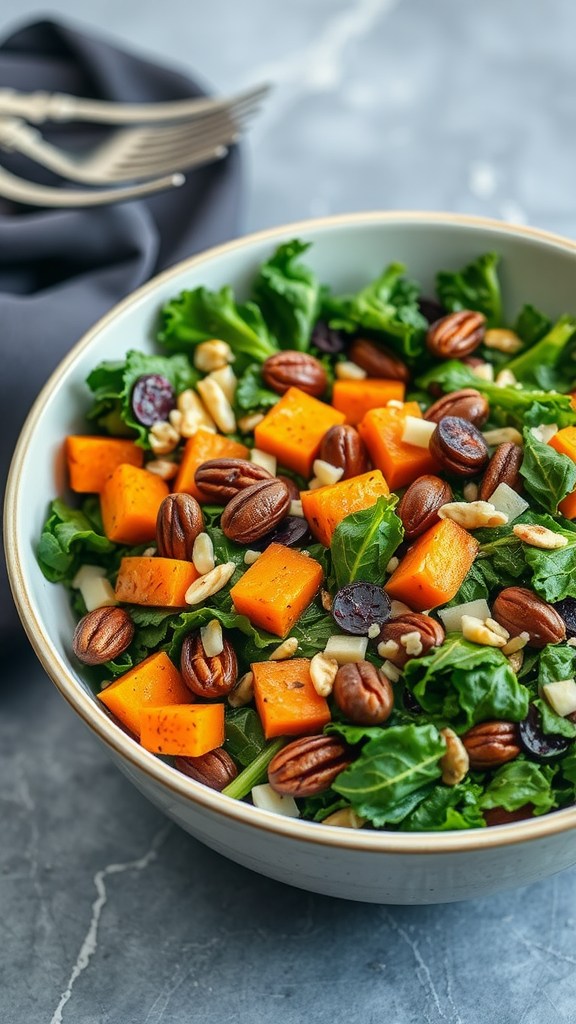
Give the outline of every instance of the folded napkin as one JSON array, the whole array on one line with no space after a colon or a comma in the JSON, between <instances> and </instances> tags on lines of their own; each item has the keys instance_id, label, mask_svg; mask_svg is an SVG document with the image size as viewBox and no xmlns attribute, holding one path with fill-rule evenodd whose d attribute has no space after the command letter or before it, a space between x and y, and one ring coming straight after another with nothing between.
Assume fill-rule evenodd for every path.
<instances>
[{"instance_id":1,"label":"folded napkin","mask_svg":"<svg viewBox=\"0 0 576 1024\"><path fill-rule=\"evenodd\" d=\"M11 455L20 429L33 400L52 370L80 336L119 300L160 271L186 257L238 234L241 192L239 152L234 148L225 160L188 173L184 187L137 202L86 210L47 210L20 206L0 199L0 501L3 493ZM122 102L156 102L204 94L192 79L137 57L61 23L43 21L24 27L0 43L0 85L27 91L41 89ZM6 648L21 632L9 590L4 562L0 557L0 647ZM43 183L58 184L59 178L22 157L0 153L0 160L9 170ZM79 125L45 126L41 129L46 138L73 143L79 135L96 137L102 128Z\"/></svg>"}]
</instances>

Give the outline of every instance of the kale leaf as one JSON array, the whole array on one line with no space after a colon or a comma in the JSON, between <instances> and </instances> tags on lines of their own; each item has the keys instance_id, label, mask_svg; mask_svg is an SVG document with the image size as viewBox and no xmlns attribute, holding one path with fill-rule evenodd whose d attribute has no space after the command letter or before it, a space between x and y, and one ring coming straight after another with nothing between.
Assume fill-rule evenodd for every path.
<instances>
[{"instance_id":1,"label":"kale leaf","mask_svg":"<svg viewBox=\"0 0 576 1024\"><path fill-rule=\"evenodd\" d=\"M480 808L479 801L483 791L481 787L469 779L454 786L435 785L418 806L402 823L402 829L408 831L443 831L485 827L485 821Z\"/></svg>"},{"instance_id":2,"label":"kale leaf","mask_svg":"<svg viewBox=\"0 0 576 1024\"><path fill-rule=\"evenodd\" d=\"M254 287L254 294L266 323L282 348L308 351L311 333L318 316L320 305L320 284L314 272L304 264L298 261L298 257L310 248L310 244L295 239L280 246L269 261L261 265Z\"/></svg>"},{"instance_id":3,"label":"kale leaf","mask_svg":"<svg viewBox=\"0 0 576 1024\"><path fill-rule=\"evenodd\" d=\"M448 311L453 312L468 309L480 311L486 316L488 328L501 326L503 322L502 302L497 270L499 259L498 253L490 252L479 257L458 272L439 271L436 281L437 292L441 303Z\"/></svg>"},{"instance_id":4,"label":"kale leaf","mask_svg":"<svg viewBox=\"0 0 576 1024\"><path fill-rule=\"evenodd\" d=\"M262 411L270 408L279 401L280 396L266 388L261 374L260 363L251 363L239 378L235 394L235 402L237 406L244 414L249 412Z\"/></svg>"},{"instance_id":5,"label":"kale leaf","mask_svg":"<svg viewBox=\"0 0 576 1024\"><path fill-rule=\"evenodd\" d=\"M404 533L401 521L394 510L397 500L395 496L380 496L375 505L347 516L337 525L330 547L333 569L338 589L353 581L373 582L378 583L382 581L389 560L402 540Z\"/></svg>"},{"instance_id":6,"label":"kale leaf","mask_svg":"<svg viewBox=\"0 0 576 1024\"><path fill-rule=\"evenodd\" d=\"M535 385L544 389L568 390L569 379L560 371L560 365L566 353L567 346L576 332L576 318L569 315L562 315L548 332L534 345L511 360L507 365L518 381Z\"/></svg>"},{"instance_id":7,"label":"kale leaf","mask_svg":"<svg viewBox=\"0 0 576 1024\"><path fill-rule=\"evenodd\" d=\"M236 304L232 287L226 286L216 293L202 286L192 291L186 290L166 304L161 311L161 328L158 334L158 341L171 351L188 351L198 343L214 338L226 341L236 353L241 353L260 363L279 350L276 342L265 322L260 309L255 302Z\"/></svg>"},{"instance_id":8,"label":"kale leaf","mask_svg":"<svg viewBox=\"0 0 576 1024\"><path fill-rule=\"evenodd\" d=\"M83 563L106 565L108 560L104 557L116 551L116 545L105 536L101 518L98 498L92 497L83 502L82 510L71 509L62 499L57 499L51 503L49 516L44 525L37 550L37 556L40 567L45 577L51 582L71 581Z\"/></svg>"}]
</instances>

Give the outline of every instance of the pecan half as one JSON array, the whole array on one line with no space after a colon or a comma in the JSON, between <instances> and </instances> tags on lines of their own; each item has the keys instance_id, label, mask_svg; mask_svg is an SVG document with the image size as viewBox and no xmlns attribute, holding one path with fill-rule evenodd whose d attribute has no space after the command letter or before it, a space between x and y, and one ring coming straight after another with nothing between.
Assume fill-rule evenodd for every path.
<instances>
[{"instance_id":1,"label":"pecan half","mask_svg":"<svg viewBox=\"0 0 576 1024\"><path fill-rule=\"evenodd\" d=\"M242 490L227 503L221 518L221 528L228 538L239 543L249 544L263 536L276 526L289 513L291 500L288 488L278 477L260 481Z\"/></svg>"},{"instance_id":2,"label":"pecan half","mask_svg":"<svg viewBox=\"0 0 576 1024\"><path fill-rule=\"evenodd\" d=\"M433 456L447 472L463 477L473 476L482 471L488 462L489 458L489 452L487 444L479 430L471 423L459 417L445 416L439 422L430 440L429 449Z\"/></svg>"},{"instance_id":3,"label":"pecan half","mask_svg":"<svg viewBox=\"0 0 576 1024\"><path fill-rule=\"evenodd\" d=\"M489 405L485 397L479 392L472 388L468 388L446 394L433 403L424 415L425 420L438 423L444 416L454 416L464 419L478 427L482 426L488 418L489 412Z\"/></svg>"},{"instance_id":4,"label":"pecan half","mask_svg":"<svg viewBox=\"0 0 576 1024\"><path fill-rule=\"evenodd\" d=\"M167 496L162 502L158 511L156 526L156 535L158 554L162 557L192 561L192 555L195 538L204 530L203 516L199 503L193 496L186 493L175 493Z\"/></svg>"},{"instance_id":5,"label":"pecan half","mask_svg":"<svg viewBox=\"0 0 576 1024\"><path fill-rule=\"evenodd\" d=\"M268 780L273 789L281 794L296 797L312 796L323 792L331 786L337 775L351 764L353 757L345 742L337 736L317 735L299 739L285 746L271 761L268 770Z\"/></svg>"},{"instance_id":6,"label":"pecan half","mask_svg":"<svg viewBox=\"0 0 576 1024\"><path fill-rule=\"evenodd\" d=\"M364 661L341 665L337 673L333 687L333 695L337 705L350 721L358 725L378 725L387 720L392 711L394 699L390 682L372 663Z\"/></svg>"},{"instance_id":7,"label":"pecan half","mask_svg":"<svg viewBox=\"0 0 576 1024\"><path fill-rule=\"evenodd\" d=\"M518 729L516 723L504 721L493 721L479 724L467 731L461 738L469 756L471 769L481 771L490 770L516 758L520 752L520 748L518 740Z\"/></svg>"},{"instance_id":8,"label":"pecan half","mask_svg":"<svg viewBox=\"0 0 576 1024\"><path fill-rule=\"evenodd\" d=\"M534 804L528 803L514 811L507 811L501 807L496 807L483 811L483 816L487 826L493 826L512 823L518 821L527 819L533 816L534 810Z\"/></svg>"},{"instance_id":9,"label":"pecan half","mask_svg":"<svg viewBox=\"0 0 576 1024\"><path fill-rule=\"evenodd\" d=\"M357 430L351 425L335 425L327 431L322 440L319 455L321 459L338 468L343 468L344 472L341 478L343 480L368 472L369 464L368 453L365 445Z\"/></svg>"},{"instance_id":10,"label":"pecan half","mask_svg":"<svg viewBox=\"0 0 576 1024\"><path fill-rule=\"evenodd\" d=\"M484 337L486 318L481 312L468 310L463 310L451 313L432 324L428 330L426 337L426 343L429 350L432 354L440 358L459 358L470 355L481 343Z\"/></svg>"},{"instance_id":11,"label":"pecan half","mask_svg":"<svg viewBox=\"0 0 576 1024\"><path fill-rule=\"evenodd\" d=\"M225 696L232 691L237 681L238 669L236 655L228 640L224 639L222 653L212 657L206 657L200 634L190 634L185 639L182 647L180 667L183 679L188 688L198 696L206 698L217 698Z\"/></svg>"},{"instance_id":12,"label":"pecan half","mask_svg":"<svg viewBox=\"0 0 576 1024\"><path fill-rule=\"evenodd\" d=\"M515 491L521 493L523 486L519 471L523 461L523 450L521 446L510 442L506 442L498 446L489 463L479 489L479 498L487 502L500 483L505 483Z\"/></svg>"},{"instance_id":13,"label":"pecan half","mask_svg":"<svg viewBox=\"0 0 576 1024\"><path fill-rule=\"evenodd\" d=\"M445 638L445 632L440 623L428 616L414 612L404 612L390 618L383 627L380 633L378 647L380 654L381 644L385 645L384 657L399 668L403 668L409 659L426 656L433 647L441 646Z\"/></svg>"},{"instance_id":14,"label":"pecan half","mask_svg":"<svg viewBox=\"0 0 576 1024\"><path fill-rule=\"evenodd\" d=\"M76 656L83 663L89 665L98 665L114 659L126 650L133 638L135 627L128 613L120 607L107 606L94 609L82 618L75 629L73 640L73 649Z\"/></svg>"},{"instance_id":15,"label":"pecan half","mask_svg":"<svg viewBox=\"0 0 576 1024\"><path fill-rule=\"evenodd\" d=\"M278 474L276 478L281 481L285 484L288 490L291 500L300 500L300 493L299 489L295 483L292 479L282 474Z\"/></svg>"},{"instance_id":16,"label":"pecan half","mask_svg":"<svg viewBox=\"0 0 576 1024\"><path fill-rule=\"evenodd\" d=\"M284 350L266 359L262 366L262 376L267 386L279 394L283 394L291 387L296 387L314 397L321 397L325 392L328 381L324 368L318 359L305 353L291 350Z\"/></svg>"},{"instance_id":17,"label":"pecan half","mask_svg":"<svg viewBox=\"0 0 576 1024\"><path fill-rule=\"evenodd\" d=\"M410 372L407 366L392 350L385 346L364 338L356 338L350 347L348 356L350 360L364 369L370 378L380 378L398 380L408 383L410 379Z\"/></svg>"},{"instance_id":18,"label":"pecan half","mask_svg":"<svg viewBox=\"0 0 576 1024\"><path fill-rule=\"evenodd\" d=\"M406 490L397 509L397 513L403 524L406 538L410 540L419 536L435 524L438 519L438 510L444 505L452 501L453 496L452 491L447 482L434 475L425 475L416 479Z\"/></svg>"},{"instance_id":19,"label":"pecan half","mask_svg":"<svg viewBox=\"0 0 576 1024\"><path fill-rule=\"evenodd\" d=\"M230 458L222 458L207 461L199 466L195 472L194 477L195 483L209 501L218 504L225 504L242 490L260 481L273 479L269 471L257 464L246 460Z\"/></svg>"},{"instance_id":20,"label":"pecan half","mask_svg":"<svg viewBox=\"0 0 576 1024\"><path fill-rule=\"evenodd\" d=\"M193 757L176 756L174 764L176 768L191 779L220 792L238 776L238 769L229 754L222 747L218 747L201 756Z\"/></svg>"},{"instance_id":21,"label":"pecan half","mask_svg":"<svg viewBox=\"0 0 576 1024\"><path fill-rule=\"evenodd\" d=\"M528 646L542 648L550 643L555 644L566 638L566 624L554 607L541 599L530 589L519 587L507 587L499 593L492 607L492 617L514 637L524 632L529 633Z\"/></svg>"}]
</instances>

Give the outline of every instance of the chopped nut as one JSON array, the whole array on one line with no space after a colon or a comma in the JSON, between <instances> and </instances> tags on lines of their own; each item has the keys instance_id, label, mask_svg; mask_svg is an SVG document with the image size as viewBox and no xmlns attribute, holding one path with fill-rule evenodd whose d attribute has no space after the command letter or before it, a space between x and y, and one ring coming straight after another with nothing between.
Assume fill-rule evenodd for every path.
<instances>
[{"instance_id":1,"label":"chopped nut","mask_svg":"<svg viewBox=\"0 0 576 1024\"><path fill-rule=\"evenodd\" d=\"M386 566L385 571L387 573L392 573L399 567L400 561L396 556L392 556Z\"/></svg>"},{"instance_id":2,"label":"chopped nut","mask_svg":"<svg viewBox=\"0 0 576 1024\"><path fill-rule=\"evenodd\" d=\"M505 387L513 385L517 383L515 375L508 369L502 369L496 376L495 380L495 384L499 387Z\"/></svg>"},{"instance_id":3,"label":"chopped nut","mask_svg":"<svg viewBox=\"0 0 576 1024\"><path fill-rule=\"evenodd\" d=\"M323 819L321 823L324 825L331 825L348 828L362 828L367 819L360 817L352 807L342 808Z\"/></svg>"},{"instance_id":4,"label":"chopped nut","mask_svg":"<svg viewBox=\"0 0 576 1024\"><path fill-rule=\"evenodd\" d=\"M476 501L478 497L478 493L479 489L477 484L473 482L469 482L464 485L463 491L464 497L466 501L471 503Z\"/></svg>"},{"instance_id":5,"label":"chopped nut","mask_svg":"<svg viewBox=\"0 0 576 1024\"><path fill-rule=\"evenodd\" d=\"M334 484L340 480L344 472L344 468L334 466L327 462L321 459L315 459L313 465L313 469L315 476L320 482L322 486L328 486Z\"/></svg>"},{"instance_id":6,"label":"chopped nut","mask_svg":"<svg viewBox=\"0 0 576 1024\"><path fill-rule=\"evenodd\" d=\"M331 611L333 602L333 598L327 590L321 589L320 595L322 607L327 611Z\"/></svg>"},{"instance_id":7,"label":"chopped nut","mask_svg":"<svg viewBox=\"0 0 576 1024\"><path fill-rule=\"evenodd\" d=\"M244 563L247 565L251 565L255 563L260 556L262 552L248 549L244 556Z\"/></svg>"},{"instance_id":8,"label":"chopped nut","mask_svg":"<svg viewBox=\"0 0 576 1024\"><path fill-rule=\"evenodd\" d=\"M463 636L468 640L477 644L501 648L505 646L506 642L504 638L493 631L481 620L469 615L464 615L461 620Z\"/></svg>"},{"instance_id":9,"label":"chopped nut","mask_svg":"<svg viewBox=\"0 0 576 1024\"><path fill-rule=\"evenodd\" d=\"M381 668L381 670L384 674L390 681L394 683L399 681L401 673L397 667L389 660L385 660Z\"/></svg>"},{"instance_id":10,"label":"chopped nut","mask_svg":"<svg viewBox=\"0 0 576 1024\"><path fill-rule=\"evenodd\" d=\"M451 786L457 785L467 774L470 764L468 752L457 734L449 727L440 730L440 735L445 739L447 746L446 752L440 760L439 765L442 770L442 782Z\"/></svg>"},{"instance_id":11,"label":"chopped nut","mask_svg":"<svg viewBox=\"0 0 576 1024\"><path fill-rule=\"evenodd\" d=\"M195 538L193 546L193 564L202 577L213 570L215 566L214 554L212 541L210 537L206 532L202 532Z\"/></svg>"},{"instance_id":12,"label":"chopped nut","mask_svg":"<svg viewBox=\"0 0 576 1024\"><path fill-rule=\"evenodd\" d=\"M545 527L534 524L518 524L513 527L513 533L524 543L538 548L550 550L565 547L568 543L568 539L563 535L556 533Z\"/></svg>"},{"instance_id":13,"label":"chopped nut","mask_svg":"<svg viewBox=\"0 0 576 1024\"><path fill-rule=\"evenodd\" d=\"M226 585L234 573L237 565L233 562L228 562L217 566L194 582L188 589L185 595L185 602L190 605L195 605L214 595Z\"/></svg>"},{"instance_id":14,"label":"chopped nut","mask_svg":"<svg viewBox=\"0 0 576 1024\"><path fill-rule=\"evenodd\" d=\"M289 515L294 516L301 518L305 518L303 510L302 501L293 499L290 504Z\"/></svg>"},{"instance_id":15,"label":"chopped nut","mask_svg":"<svg viewBox=\"0 0 576 1024\"><path fill-rule=\"evenodd\" d=\"M522 667L524 658L524 654L523 650L516 650L507 656L512 671L518 674Z\"/></svg>"},{"instance_id":16,"label":"chopped nut","mask_svg":"<svg viewBox=\"0 0 576 1024\"><path fill-rule=\"evenodd\" d=\"M376 623L372 623L369 627L367 635L369 639L375 639L379 634L381 630L381 626Z\"/></svg>"},{"instance_id":17,"label":"chopped nut","mask_svg":"<svg viewBox=\"0 0 576 1024\"><path fill-rule=\"evenodd\" d=\"M391 399L386 403L386 407L389 408L403 409L404 404L401 400Z\"/></svg>"},{"instance_id":18,"label":"chopped nut","mask_svg":"<svg viewBox=\"0 0 576 1024\"><path fill-rule=\"evenodd\" d=\"M403 602L393 599L391 602L391 616L395 617L407 612L412 614L412 609Z\"/></svg>"},{"instance_id":19,"label":"chopped nut","mask_svg":"<svg viewBox=\"0 0 576 1024\"><path fill-rule=\"evenodd\" d=\"M334 369L337 379L344 380L360 380L367 377L367 372L356 364L350 361L343 361L336 364Z\"/></svg>"},{"instance_id":20,"label":"chopped nut","mask_svg":"<svg viewBox=\"0 0 576 1024\"><path fill-rule=\"evenodd\" d=\"M384 659L392 658L399 650L399 644L395 640L391 639L380 643L377 648L378 655Z\"/></svg>"},{"instance_id":21,"label":"chopped nut","mask_svg":"<svg viewBox=\"0 0 576 1024\"><path fill-rule=\"evenodd\" d=\"M298 640L294 637L289 637L280 644L269 656L269 661L276 661L285 660L291 657L296 653L298 646Z\"/></svg>"},{"instance_id":22,"label":"chopped nut","mask_svg":"<svg viewBox=\"0 0 576 1024\"><path fill-rule=\"evenodd\" d=\"M310 664L310 676L315 690L319 696L328 697L332 691L333 685L339 668L338 661L334 658L327 655L323 652L319 652L312 657Z\"/></svg>"},{"instance_id":23,"label":"chopped nut","mask_svg":"<svg viewBox=\"0 0 576 1024\"><path fill-rule=\"evenodd\" d=\"M529 633L523 632L516 636L511 638L502 649L502 653L507 657L523 649L526 645L530 637Z\"/></svg>"},{"instance_id":24,"label":"chopped nut","mask_svg":"<svg viewBox=\"0 0 576 1024\"><path fill-rule=\"evenodd\" d=\"M171 410L168 415L169 422L179 434L182 434L182 430L183 414L178 408Z\"/></svg>"},{"instance_id":25,"label":"chopped nut","mask_svg":"<svg viewBox=\"0 0 576 1024\"><path fill-rule=\"evenodd\" d=\"M236 707L244 706L252 701L254 694L254 677L252 671L247 671L238 681L235 687L228 696L228 701L231 706Z\"/></svg>"},{"instance_id":26,"label":"chopped nut","mask_svg":"<svg viewBox=\"0 0 576 1024\"><path fill-rule=\"evenodd\" d=\"M497 511L491 503L477 500L472 502L451 502L444 505L437 512L439 519L450 519L468 530L474 530L483 527L495 527L503 525L508 521L507 514Z\"/></svg>"},{"instance_id":27,"label":"chopped nut","mask_svg":"<svg viewBox=\"0 0 576 1024\"><path fill-rule=\"evenodd\" d=\"M516 428L510 427L505 427L483 432L482 436L488 445L493 446L497 446L503 443L509 442L520 445L524 444L522 434Z\"/></svg>"},{"instance_id":28,"label":"chopped nut","mask_svg":"<svg viewBox=\"0 0 576 1024\"><path fill-rule=\"evenodd\" d=\"M197 383L198 390L210 415L216 424L219 430L226 434L234 433L236 429L236 421L233 410L220 385L213 379L207 377Z\"/></svg>"},{"instance_id":29,"label":"chopped nut","mask_svg":"<svg viewBox=\"0 0 576 1024\"><path fill-rule=\"evenodd\" d=\"M192 389L188 389L180 393L177 399L177 405L178 409L182 414L182 419L180 429L182 436L186 438L192 437L196 432L201 427L212 432L216 431L216 426L212 418L197 393Z\"/></svg>"},{"instance_id":30,"label":"chopped nut","mask_svg":"<svg viewBox=\"0 0 576 1024\"><path fill-rule=\"evenodd\" d=\"M486 626L498 635L502 636L507 641L510 637L510 633L501 625L497 621L491 617L487 617L484 621Z\"/></svg>"},{"instance_id":31,"label":"chopped nut","mask_svg":"<svg viewBox=\"0 0 576 1024\"><path fill-rule=\"evenodd\" d=\"M572 638L568 638L566 642L568 646L575 647L576 647L576 637L570 637Z\"/></svg>"},{"instance_id":32,"label":"chopped nut","mask_svg":"<svg viewBox=\"0 0 576 1024\"><path fill-rule=\"evenodd\" d=\"M170 453L176 448L180 440L180 435L168 421L157 421L151 428L148 437L151 448L155 455L161 455Z\"/></svg>"},{"instance_id":33,"label":"chopped nut","mask_svg":"<svg viewBox=\"0 0 576 1024\"><path fill-rule=\"evenodd\" d=\"M213 619L204 627L200 627L200 635L205 654L209 658L216 657L222 653L224 649L224 641L221 623L217 619Z\"/></svg>"},{"instance_id":34,"label":"chopped nut","mask_svg":"<svg viewBox=\"0 0 576 1024\"><path fill-rule=\"evenodd\" d=\"M145 468L148 471L166 481L172 479L177 475L179 467L177 463L164 459L158 459L156 460L152 460L146 463Z\"/></svg>"},{"instance_id":35,"label":"chopped nut","mask_svg":"<svg viewBox=\"0 0 576 1024\"><path fill-rule=\"evenodd\" d=\"M308 490L312 490L317 489L323 486L322 482L316 477L313 477L308 483Z\"/></svg>"},{"instance_id":36,"label":"chopped nut","mask_svg":"<svg viewBox=\"0 0 576 1024\"><path fill-rule=\"evenodd\" d=\"M142 552L142 557L153 557L156 555L157 551L157 547L155 546L151 546L147 548Z\"/></svg>"},{"instance_id":37,"label":"chopped nut","mask_svg":"<svg viewBox=\"0 0 576 1024\"><path fill-rule=\"evenodd\" d=\"M252 787L251 794L252 800L255 807L271 812L289 817L300 817L300 812L296 803L292 796L284 795L280 795L267 783Z\"/></svg>"},{"instance_id":38,"label":"chopped nut","mask_svg":"<svg viewBox=\"0 0 576 1024\"><path fill-rule=\"evenodd\" d=\"M208 375L210 379L215 381L221 388L231 406L234 401L236 389L238 381L231 366L226 364L226 366L213 371Z\"/></svg>"},{"instance_id":39,"label":"chopped nut","mask_svg":"<svg viewBox=\"0 0 576 1024\"><path fill-rule=\"evenodd\" d=\"M488 382L492 382L494 379L494 369L493 365L487 362L472 367L474 375Z\"/></svg>"},{"instance_id":40,"label":"chopped nut","mask_svg":"<svg viewBox=\"0 0 576 1024\"><path fill-rule=\"evenodd\" d=\"M420 634L418 630L414 630L400 636L400 644L405 648L406 652L409 657L417 657L423 652L423 647Z\"/></svg>"},{"instance_id":41,"label":"chopped nut","mask_svg":"<svg viewBox=\"0 0 576 1024\"><path fill-rule=\"evenodd\" d=\"M523 342L516 333L508 329L499 328L487 330L484 336L484 345L489 348L511 355L517 353L523 346Z\"/></svg>"},{"instance_id":42,"label":"chopped nut","mask_svg":"<svg viewBox=\"0 0 576 1024\"><path fill-rule=\"evenodd\" d=\"M269 472L271 476L275 476L277 469L277 460L275 456L257 448L253 448L250 453L250 462L263 468Z\"/></svg>"},{"instance_id":43,"label":"chopped nut","mask_svg":"<svg viewBox=\"0 0 576 1024\"><path fill-rule=\"evenodd\" d=\"M238 420L237 425L239 429L242 433L252 433L256 427L263 421L264 417L263 413L255 413L253 414L249 414Z\"/></svg>"},{"instance_id":44,"label":"chopped nut","mask_svg":"<svg viewBox=\"0 0 576 1024\"><path fill-rule=\"evenodd\" d=\"M551 424L541 424L535 427L532 427L530 431L536 440L542 442L540 443L548 444L552 437L560 430L556 423Z\"/></svg>"},{"instance_id":45,"label":"chopped nut","mask_svg":"<svg viewBox=\"0 0 576 1024\"><path fill-rule=\"evenodd\" d=\"M202 372L209 372L221 368L234 361L235 357L228 343L220 340L212 339L197 345L194 351L194 366Z\"/></svg>"}]
</instances>

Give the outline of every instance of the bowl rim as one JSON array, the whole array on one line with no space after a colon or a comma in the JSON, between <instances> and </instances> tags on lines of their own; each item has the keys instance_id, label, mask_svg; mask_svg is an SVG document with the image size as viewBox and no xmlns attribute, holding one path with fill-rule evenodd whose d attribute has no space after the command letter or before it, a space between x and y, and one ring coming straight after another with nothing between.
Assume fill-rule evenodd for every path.
<instances>
[{"instance_id":1,"label":"bowl rim","mask_svg":"<svg viewBox=\"0 0 576 1024\"><path fill-rule=\"evenodd\" d=\"M87 331L58 365L40 392L27 417L15 448L8 477L4 507L5 550L9 581L18 612L31 645L45 670L64 698L114 755L119 756L158 785L210 812L244 825L305 843L367 853L421 855L475 851L546 838L576 827L576 805L541 816L483 829L409 833L378 830L369 831L331 826L318 827L317 823L275 814L234 799L196 783L140 746L108 717L95 698L80 685L56 649L38 617L28 594L16 529L20 479L33 432L49 398L92 339L116 317L154 291L158 285L178 276L183 270L196 268L224 254L265 241L273 242L291 234L293 238L312 230L377 224L418 223L489 229L504 236L520 236L576 255L576 241L545 230L467 214L397 210L393 211L368 211L308 219L268 228L213 247L178 263L153 278L124 298Z\"/></svg>"}]
</instances>

